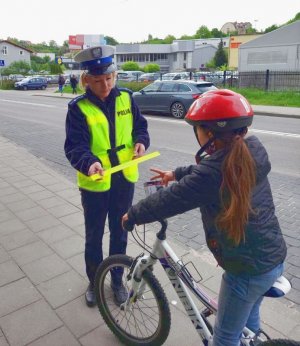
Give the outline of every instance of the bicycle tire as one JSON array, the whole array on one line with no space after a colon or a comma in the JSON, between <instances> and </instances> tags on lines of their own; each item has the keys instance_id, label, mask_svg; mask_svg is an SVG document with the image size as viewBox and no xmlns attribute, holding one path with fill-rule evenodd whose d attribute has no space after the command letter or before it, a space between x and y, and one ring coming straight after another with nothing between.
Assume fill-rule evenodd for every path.
<instances>
[{"instance_id":1,"label":"bicycle tire","mask_svg":"<svg viewBox=\"0 0 300 346\"><path fill-rule=\"evenodd\" d=\"M122 279L125 288L129 290L126 277L133 262L132 258L126 255L114 255L107 257L99 266L95 278L95 291L97 303L100 313L109 328L118 338L122 342L126 345L157 346L162 345L168 337L171 324L171 316L168 301L160 284L149 268L145 270L142 277L146 284L145 290L141 298L134 302L130 311L124 311L113 302L113 294L110 287L111 279L111 269L123 267L124 272ZM145 328L144 333L140 330Z\"/></svg>"},{"instance_id":2,"label":"bicycle tire","mask_svg":"<svg viewBox=\"0 0 300 346\"><path fill-rule=\"evenodd\" d=\"M300 341L297 341L285 339L274 339L272 340L268 340L263 342L258 345L260 346L300 346Z\"/></svg>"}]
</instances>

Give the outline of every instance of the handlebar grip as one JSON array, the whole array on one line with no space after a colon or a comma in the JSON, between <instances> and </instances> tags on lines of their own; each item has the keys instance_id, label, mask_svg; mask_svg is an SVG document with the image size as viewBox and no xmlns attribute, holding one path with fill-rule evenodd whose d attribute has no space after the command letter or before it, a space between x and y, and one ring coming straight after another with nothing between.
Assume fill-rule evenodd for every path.
<instances>
[{"instance_id":1,"label":"handlebar grip","mask_svg":"<svg viewBox=\"0 0 300 346\"><path fill-rule=\"evenodd\" d=\"M128 232L132 232L134 228L134 226L135 224L128 220L124 221L123 222L123 229L127 231Z\"/></svg>"}]
</instances>

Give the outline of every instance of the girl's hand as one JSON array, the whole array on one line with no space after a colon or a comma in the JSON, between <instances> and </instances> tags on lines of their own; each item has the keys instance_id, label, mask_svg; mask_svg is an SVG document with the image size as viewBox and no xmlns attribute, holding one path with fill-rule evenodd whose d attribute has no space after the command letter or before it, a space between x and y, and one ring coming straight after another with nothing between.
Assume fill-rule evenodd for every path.
<instances>
[{"instance_id":1,"label":"girl's hand","mask_svg":"<svg viewBox=\"0 0 300 346\"><path fill-rule=\"evenodd\" d=\"M175 176L173 171L163 171L159 169L153 168L151 168L150 171L157 173L157 174L151 177L150 180L155 180L160 179L162 182L164 186L168 186L168 183L175 180Z\"/></svg>"}]
</instances>

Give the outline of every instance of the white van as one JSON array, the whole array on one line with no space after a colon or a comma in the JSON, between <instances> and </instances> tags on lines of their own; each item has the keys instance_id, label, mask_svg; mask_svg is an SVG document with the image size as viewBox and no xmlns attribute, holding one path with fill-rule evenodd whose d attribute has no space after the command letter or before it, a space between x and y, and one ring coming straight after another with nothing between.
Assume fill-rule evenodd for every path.
<instances>
[{"instance_id":1,"label":"white van","mask_svg":"<svg viewBox=\"0 0 300 346\"><path fill-rule=\"evenodd\" d=\"M138 81L140 76L145 72L139 71L118 71L117 74L117 80L120 81L125 81L129 82L134 81Z\"/></svg>"}]
</instances>

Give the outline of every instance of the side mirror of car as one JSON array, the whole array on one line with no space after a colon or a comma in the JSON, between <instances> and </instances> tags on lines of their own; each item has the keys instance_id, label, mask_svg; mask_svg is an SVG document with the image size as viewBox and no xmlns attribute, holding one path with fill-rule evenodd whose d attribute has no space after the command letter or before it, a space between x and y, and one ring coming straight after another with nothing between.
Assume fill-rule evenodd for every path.
<instances>
[{"instance_id":1,"label":"side mirror of car","mask_svg":"<svg viewBox=\"0 0 300 346\"><path fill-rule=\"evenodd\" d=\"M144 95L145 93L145 91L144 90L140 90L140 93Z\"/></svg>"}]
</instances>

